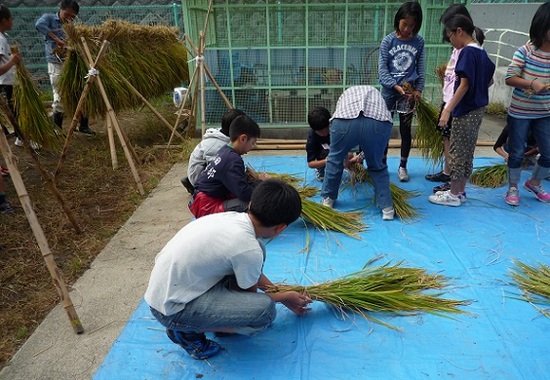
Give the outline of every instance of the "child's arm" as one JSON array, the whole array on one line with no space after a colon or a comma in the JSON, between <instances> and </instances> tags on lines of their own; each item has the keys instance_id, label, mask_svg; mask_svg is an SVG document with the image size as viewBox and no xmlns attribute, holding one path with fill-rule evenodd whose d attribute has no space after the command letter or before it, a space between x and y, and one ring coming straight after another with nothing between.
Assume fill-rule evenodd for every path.
<instances>
[{"instance_id":1,"label":"child's arm","mask_svg":"<svg viewBox=\"0 0 550 380\"><path fill-rule=\"evenodd\" d=\"M465 77L461 77L459 86L455 92L452 98L442 111L438 125L441 127L447 126L451 114L454 109L458 103L462 100L464 96L467 92L469 88L469 80Z\"/></svg>"},{"instance_id":2,"label":"child's arm","mask_svg":"<svg viewBox=\"0 0 550 380\"><path fill-rule=\"evenodd\" d=\"M303 315L310 310L307 306L313 300L305 294L302 294L295 291L288 291L286 292L273 292L265 293L275 302L279 302L286 306L289 310L293 311L296 315ZM258 288L262 290L270 288L274 288L275 286L263 273L258 282Z\"/></svg>"},{"instance_id":3,"label":"child's arm","mask_svg":"<svg viewBox=\"0 0 550 380\"><path fill-rule=\"evenodd\" d=\"M42 34L50 38L55 41L58 46L63 46L65 45L65 41L57 36L51 28L50 26L49 17L48 15L44 15L38 19L35 25L35 28Z\"/></svg>"},{"instance_id":4,"label":"child's arm","mask_svg":"<svg viewBox=\"0 0 550 380\"><path fill-rule=\"evenodd\" d=\"M315 160L317 159L308 162L308 167L314 169L322 168L326 166L327 161L328 157L327 158L320 160Z\"/></svg>"},{"instance_id":5,"label":"child's arm","mask_svg":"<svg viewBox=\"0 0 550 380\"><path fill-rule=\"evenodd\" d=\"M15 54L11 54L11 56L7 63L2 66L0 66L0 76L5 74L7 72L15 65L20 62L21 62L21 58L20 53L13 53Z\"/></svg>"}]
</instances>

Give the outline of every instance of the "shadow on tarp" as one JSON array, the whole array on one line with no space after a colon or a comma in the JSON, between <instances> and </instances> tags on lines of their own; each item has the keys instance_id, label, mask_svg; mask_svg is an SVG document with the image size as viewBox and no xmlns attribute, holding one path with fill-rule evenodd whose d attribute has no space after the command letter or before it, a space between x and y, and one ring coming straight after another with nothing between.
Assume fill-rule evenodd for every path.
<instances>
[{"instance_id":1,"label":"shadow on tarp","mask_svg":"<svg viewBox=\"0 0 550 380\"><path fill-rule=\"evenodd\" d=\"M427 199L434 184L425 180L423 175L432 171L421 158L411 158L409 163L410 183L397 183L398 158L390 158L391 181L406 189L420 191L421 195L410 201L421 213L419 220L383 222L372 202L372 191L368 186L346 187L339 196L335 207L340 210L362 209L368 227L360 241L340 234L328 233L305 227L300 219L267 245L266 273L273 281L306 284L333 279L361 269L371 258L381 256L379 264L404 260L404 265L424 268L431 273L440 273L452 279L444 297L474 301L465 310L472 314L444 318L427 314L409 316L381 315L377 317L400 328L400 332L367 321L355 314L344 320L322 303L316 302L307 316L297 317L279 304L277 319L267 331L254 337L235 336L216 339L226 350L205 362L194 360L166 337L164 330L151 315L146 304L142 302L113 346L94 379L350 379L416 379L439 378L468 379L541 379L547 377L548 367L547 349L550 338L550 322L528 303L512 298L520 292L508 276L514 258L532 265L539 263L550 264L549 206L537 201L533 195L521 190L521 205L514 208L503 203L506 188L484 189L469 185L467 189L468 201L459 208L445 207L430 204ZM305 183L320 187L312 170L308 169L304 157L255 156L244 159L258 171L292 174L305 178ZM497 158L475 160L476 167L502 162Z\"/></svg>"}]
</instances>

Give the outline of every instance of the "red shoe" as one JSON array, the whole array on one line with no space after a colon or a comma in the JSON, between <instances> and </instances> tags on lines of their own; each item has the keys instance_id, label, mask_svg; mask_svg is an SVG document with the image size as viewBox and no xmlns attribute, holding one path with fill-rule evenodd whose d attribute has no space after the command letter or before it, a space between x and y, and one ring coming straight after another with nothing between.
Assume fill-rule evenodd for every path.
<instances>
[{"instance_id":1,"label":"red shoe","mask_svg":"<svg viewBox=\"0 0 550 380\"><path fill-rule=\"evenodd\" d=\"M9 176L10 174L9 170L7 170L9 169L3 166L0 166L0 172L2 176Z\"/></svg>"}]
</instances>

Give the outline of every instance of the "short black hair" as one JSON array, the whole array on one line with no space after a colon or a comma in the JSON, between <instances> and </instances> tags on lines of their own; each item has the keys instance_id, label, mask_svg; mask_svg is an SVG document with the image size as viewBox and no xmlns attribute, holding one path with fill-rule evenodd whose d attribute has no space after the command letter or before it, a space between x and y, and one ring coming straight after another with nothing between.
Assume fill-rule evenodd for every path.
<instances>
[{"instance_id":1,"label":"short black hair","mask_svg":"<svg viewBox=\"0 0 550 380\"><path fill-rule=\"evenodd\" d=\"M237 117L243 115L245 115L244 111L243 111L239 109L230 109L224 113L221 120L221 132L227 136L229 136L229 132L230 126L233 120Z\"/></svg>"},{"instance_id":2,"label":"short black hair","mask_svg":"<svg viewBox=\"0 0 550 380\"><path fill-rule=\"evenodd\" d=\"M301 198L297 190L291 185L283 181L275 179L268 179L261 182L254 190L251 197L249 212L252 215L265 227L271 227L283 224L288 225L295 221L300 216L302 207Z\"/></svg>"},{"instance_id":3,"label":"short black hair","mask_svg":"<svg viewBox=\"0 0 550 380\"><path fill-rule=\"evenodd\" d=\"M4 6L5 5L0 5L0 20L6 19L7 20L11 19L12 16L11 12L8 7Z\"/></svg>"},{"instance_id":4,"label":"short black hair","mask_svg":"<svg viewBox=\"0 0 550 380\"><path fill-rule=\"evenodd\" d=\"M236 141L241 134L246 134L248 138L260 138L260 129L258 125L254 120L249 117L245 115L240 115L235 118L231 123L229 130L230 141Z\"/></svg>"},{"instance_id":5,"label":"short black hair","mask_svg":"<svg viewBox=\"0 0 550 380\"><path fill-rule=\"evenodd\" d=\"M399 24L400 20L409 17L413 17L415 20L415 27L413 31L414 36L420 31L422 25L423 15L421 7L419 3L415 1L408 1L403 3L396 13L394 20L394 28L397 33L399 30Z\"/></svg>"},{"instance_id":6,"label":"short black hair","mask_svg":"<svg viewBox=\"0 0 550 380\"><path fill-rule=\"evenodd\" d=\"M330 123L331 113L327 108L323 107L314 107L308 114L308 123L311 129L315 131L324 129L329 127Z\"/></svg>"},{"instance_id":7,"label":"short black hair","mask_svg":"<svg viewBox=\"0 0 550 380\"><path fill-rule=\"evenodd\" d=\"M533 17L529 31L529 35L531 42L537 49L541 47L550 29L550 2L548 2L541 4Z\"/></svg>"},{"instance_id":8,"label":"short black hair","mask_svg":"<svg viewBox=\"0 0 550 380\"><path fill-rule=\"evenodd\" d=\"M60 9L64 10L69 9L73 10L77 15L79 12L79 5L77 1L71 0L62 0L60 5Z\"/></svg>"},{"instance_id":9,"label":"short black hair","mask_svg":"<svg viewBox=\"0 0 550 380\"><path fill-rule=\"evenodd\" d=\"M445 25L452 17L458 14L461 14L471 19L472 19L470 14L468 10L465 5L461 4L453 4L446 9L441 16L439 20L441 24ZM444 28L442 32L443 41L449 43L450 41L445 28Z\"/></svg>"},{"instance_id":10,"label":"short black hair","mask_svg":"<svg viewBox=\"0 0 550 380\"><path fill-rule=\"evenodd\" d=\"M472 19L460 14L457 14L448 20L445 24L445 28L447 32L455 32L459 27L465 32L470 35L474 35L476 27L474 25Z\"/></svg>"}]
</instances>

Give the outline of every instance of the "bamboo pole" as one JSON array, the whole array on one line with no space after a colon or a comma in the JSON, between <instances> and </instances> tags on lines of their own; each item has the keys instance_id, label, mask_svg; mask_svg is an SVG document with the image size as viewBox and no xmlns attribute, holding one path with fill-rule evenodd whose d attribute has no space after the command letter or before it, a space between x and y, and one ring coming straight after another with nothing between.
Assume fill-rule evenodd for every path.
<instances>
[{"instance_id":1,"label":"bamboo pole","mask_svg":"<svg viewBox=\"0 0 550 380\"><path fill-rule=\"evenodd\" d=\"M54 180L59 176L61 168L63 162L66 158L70 140L78 122L81 113L92 84L96 79L96 75L89 75L85 84L83 91L81 95L76 109L73 116L64 144L61 155L56 168L54 175ZM99 66L101 60L106 52L109 45L109 41L104 41L96 58L91 67L96 68Z\"/></svg>"},{"instance_id":2,"label":"bamboo pole","mask_svg":"<svg viewBox=\"0 0 550 380\"><path fill-rule=\"evenodd\" d=\"M206 126L205 115L206 115L205 108L206 101L205 100L205 80L204 75L205 77L204 62L204 33L202 30L199 34L200 43L199 46L199 58L198 56L199 62L200 87L201 101L200 107L201 113L201 136L204 136L206 130Z\"/></svg>"},{"instance_id":3,"label":"bamboo pole","mask_svg":"<svg viewBox=\"0 0 550 380\"><path fill-rule=\"evenodd\" d=\"M117 156L115 143L112 123L110 118L109 115L104 115L107 131L110 150L110 153L112 165L112 169L114 170L118 169L118 160Z\"/></svg>"},{"instance_id":4,"label":"bamboo pole","mask_svg":"<svg viewBox=\"0 0 550 380\"><path fill-rule=\"evenodd\" d=\"M108 97L100 77L97 75L96 81L102 97L107 109L108 114L118 136L122 147L133 175L139 191L141 195L145 195L145 192L131 152L128 146L126 138L122 131ZM83 46L86 53L87 62L88 66L91 66L93 61L85 39L82 39Z\"/></svg>"},{"instance_id":5,"label":"bamboo pole","mask_svg":"<svg viewBox=\"0 0 550 380\"><path fill-rule=\"evenodd\" d=\"M170 137L168 142L168 146L170 145L173 139L174 133L174 132L179 124L181 118L182 112L188 100L190 92L190 90L192 86L196 80L198 74L198 70L195 70L192 77L187 91L178 110L178 112L176 120L173 131ZM188 121L191 122L191 117L193 113L192 108L190 111L190 115L188 115Z\"/></svg>"},{"instance_id":6,"label":"bamboo pole","mask_svg":"<svg viewBox=\"0 0 550 380\"><path fill-rule=\"evenodd\" d=\"M0 150L10 171L10 175L18 196L36 240L41 251L42 256L45 262L63 306L67 314L72 327L77 334L82 334L84 330L81 322L72 303L67 287L62 277L61 272L57 266L51 250L43 230L33 209L31 201L9 146L8 142L4 133L0 133ZM30 147L29 142L25 137L21 135L27 149L33 151ZM2 97L3 106L7 107L5 98Z\"/></svg>"},{"instance_id":7,"label":"bamboo pole","mask_svg":"<svg viewBox=\"0 0 550 380\"><path fill-rule=\"evenodd\" d=\"M123 76L121 79L126 83L135 94L143 103L146 106L155 114L160 121L172 131L172 135L177 135L183 142L184 140L182 135L169 123L141 93L125 78Z\"/></svg>"},{"instance_id":8,"label":"bamboo pole","mask_svg":"<svg viewBox=\"0 0 550 380\"><path fill-rule=\"evenodd\" d=\"M80 234L81 230L72 212L65 202L58 189L52 177L41 163L35 151L31 148L30 143L26 136L22 133L16 119L10 109L4 96L0 96L0 106L14 129L21 138L26 149L29 153L36 167L40 172L43 179L47 184L55 198L61 206L67 218L74 228L77 233ZM6 151L10 161L15 165L15 161L10 149ZM18 171L16 165L14 170Z\"/></svg>"}]
</instances>

